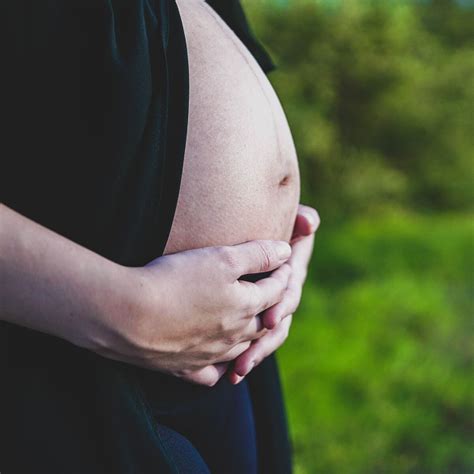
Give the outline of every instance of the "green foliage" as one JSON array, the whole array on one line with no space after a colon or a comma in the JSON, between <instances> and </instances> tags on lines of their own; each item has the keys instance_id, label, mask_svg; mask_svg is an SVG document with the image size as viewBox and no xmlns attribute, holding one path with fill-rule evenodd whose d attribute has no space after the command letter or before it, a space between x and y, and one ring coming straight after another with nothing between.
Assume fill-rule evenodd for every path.
<instances>
[{"instance_id":1,"label":"green foliage","mask_svg":"<svg viewBox=\"0 0 474 474\"><path fill-rule=\"evenodd\" d=\"M407 207L415 209L471 209L474 201L474 167L472 163L474 144L474 86L474 8L462 8L455 1L443 0L425 2L349 0L338 2L296 1L277 7L272 1L247 2L255 29L275 58L278 69L271 77L287 113L299 153L303 178L303 198L318 207L324 220L343 220L356 212L377 212L386 207Z\"/></svg>"},{"instance_id":2,"label":"green foliage","mask_svg":"<svg viewBox=\"0 0 474 474\"><path fill-rule=\"evenodd\" d=\"M296 454L297 473L371 474L395 473L466 474L474 471L473 301L474 237L473 219L474 185L474 6L471 0L288 0L245 0L251 22L279 67L270 77L285 107L296 143L302 175L302 200L315 206L323 216L305 294L286 345L280 350L283 375Z\"/></svg>"},{"instance_id":3,"label":"green foliage","mask_svg":"<svg viewBox=\"0 0 474 474\"><path fill-rule=\"evenodd\" d=\"M366 218L347 223L339 229L326 230L322 227L316 241L313 275L305 290L305 297L295 319L290 338L279 352L298 469L298 473L471 473L474 466L473 436L474 432L474 414L472 288L468 275L472 277L474 221L471 216L421 217L398 215L380 219L376 222Z\"/></svg>"}]
</instances>

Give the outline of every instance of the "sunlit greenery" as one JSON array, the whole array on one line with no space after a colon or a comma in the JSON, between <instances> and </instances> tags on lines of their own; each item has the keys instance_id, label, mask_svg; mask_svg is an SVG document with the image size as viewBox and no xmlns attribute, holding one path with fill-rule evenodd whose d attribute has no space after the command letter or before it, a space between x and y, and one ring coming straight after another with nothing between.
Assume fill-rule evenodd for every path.
<instances>
[{"instance_id":1,"label":"sunlit greenery","mask_svg":"<svg viewBox=\"0 0 474 474\"><path fill-rule=\"evenodd\" d=\"M377 0L301 1L245 0L253 27L280 67L270 76L287 113L299 154L303 180L303 199L319 209L322 219L304 298L293 325L291 336L280 354L298 473L472 473L474 469L474 306L473 302L474 240L474 2L449 0L415 1Z\"/></svg>"},{"instance_id":2,"label":"sunlit greenery","mask_svg":"<svg viewBox=\"0 0 474 474\"><path fill-rule=\"evenodd\" d=\"M296 315L291 336L280 355L299 472L348 473L397 473L414 472L437 473L470 473L474 464L472 445L474 383L472 378L473 344L472 296L469 281L474 262L472 247L474 220L462 215L420 217L411 215L392 214L378 219L358 218L340 227L322 230L318 237L311 281L308 285L301 308Z\"/></svg>"}]
</instances>

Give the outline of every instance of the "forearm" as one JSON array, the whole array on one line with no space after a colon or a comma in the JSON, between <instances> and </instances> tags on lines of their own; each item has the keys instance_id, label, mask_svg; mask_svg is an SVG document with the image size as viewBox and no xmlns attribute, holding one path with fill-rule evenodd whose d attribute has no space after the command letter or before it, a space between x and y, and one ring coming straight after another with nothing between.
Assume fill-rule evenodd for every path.
<instances>
[{"instance_id":1,"label":"forearm","mask_svg":"<svg viewBox=\"0 0 474 474\"><path fill-rule=\"evenodd\" d=\"M40 225L0 203L0 319L6 321L60 337L80 346L94 349L106 335L105 330L107 319L118 311L124 311L131 282L126 282L126 268L116 264Z\"/></svg>"},{"instance_id":2,"label":"forearm","mask_svg":"<svg viewBox=\"0 0 474 474\"><path fill-rule=\"evenodd\" d=\"M180 376L197 383L212 385L221 377L223 365L236 357L249 347L250 342L262 336L262 327L256 315L280 302L289 282L290 266L284 265L292 251L286 242L260 241L249 242L229 247L211 247L182 252L157 258L143 267L127 267L116 264L69 240L0 204L0 320L6 321L57 336L108 358ZM239 280L242 275L272 271L270 276L255 283Z\"/></svg>"}]
</instances>

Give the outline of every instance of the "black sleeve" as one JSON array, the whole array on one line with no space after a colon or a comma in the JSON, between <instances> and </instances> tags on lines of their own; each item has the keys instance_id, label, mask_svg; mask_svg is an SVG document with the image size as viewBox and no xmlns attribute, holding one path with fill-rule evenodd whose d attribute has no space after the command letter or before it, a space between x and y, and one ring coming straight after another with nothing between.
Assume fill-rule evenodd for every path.
<instances>
[{"instance_id":1,"label":"black sleeve","mask_svg":"<svg viewBox=\"0 0 474 474\"><path fill-rule=\"evenodd\" d=\"M125 265L140 265L158 257L164 249L171 225L179 189L187 126L188 86L187 60L184 37L175 1L167 0L0 0L0 37L2 52L2 74L5 85L0 88L3 123L0 145L3 167L0 200L24 215L112 260Z\"/></svg>"}]
</instances>

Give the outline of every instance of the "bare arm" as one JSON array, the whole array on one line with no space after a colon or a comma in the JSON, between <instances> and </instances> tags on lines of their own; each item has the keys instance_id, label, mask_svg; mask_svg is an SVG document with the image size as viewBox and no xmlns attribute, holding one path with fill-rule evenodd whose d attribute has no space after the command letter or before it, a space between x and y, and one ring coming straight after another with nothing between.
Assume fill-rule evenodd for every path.
<instances>
[{"instance_id":1,"label":"bare arm","mask_svg":"<svg viewBox=\"0 0 474 474\"><path fill-rule=\"evenodd\" d=\"M280 242L256 241L229 247L211 247L160 257L143 267L130 268L116 264L44 227L0 204L0 319L59 337L107 357L185 377L200 383L213 384L222 373L211 365L232 360L250 346L250 342L264 333L257 314L281 301L290 275L290 267L284 264L290 254L289 245ZM243 274L267 271L278 268L271 277L252 283L238 280Z\"/></svg>"},{"instance_id":2,"label":"bare arm","mask_svg":"<svg viewBox=\"0 0 474 474\"><path fill-rule=\"evenodd\" d=\"M124 275L126 268L116 264L40 225L0 203L0 268L1 272L0 299L0 319L60 337L82 347L94 349L107 330L103 321L106 315L132 309L130 302L133 281L126 282ZM76 330L80 324L81 330Z\"/></svg>"}]
</instances>

